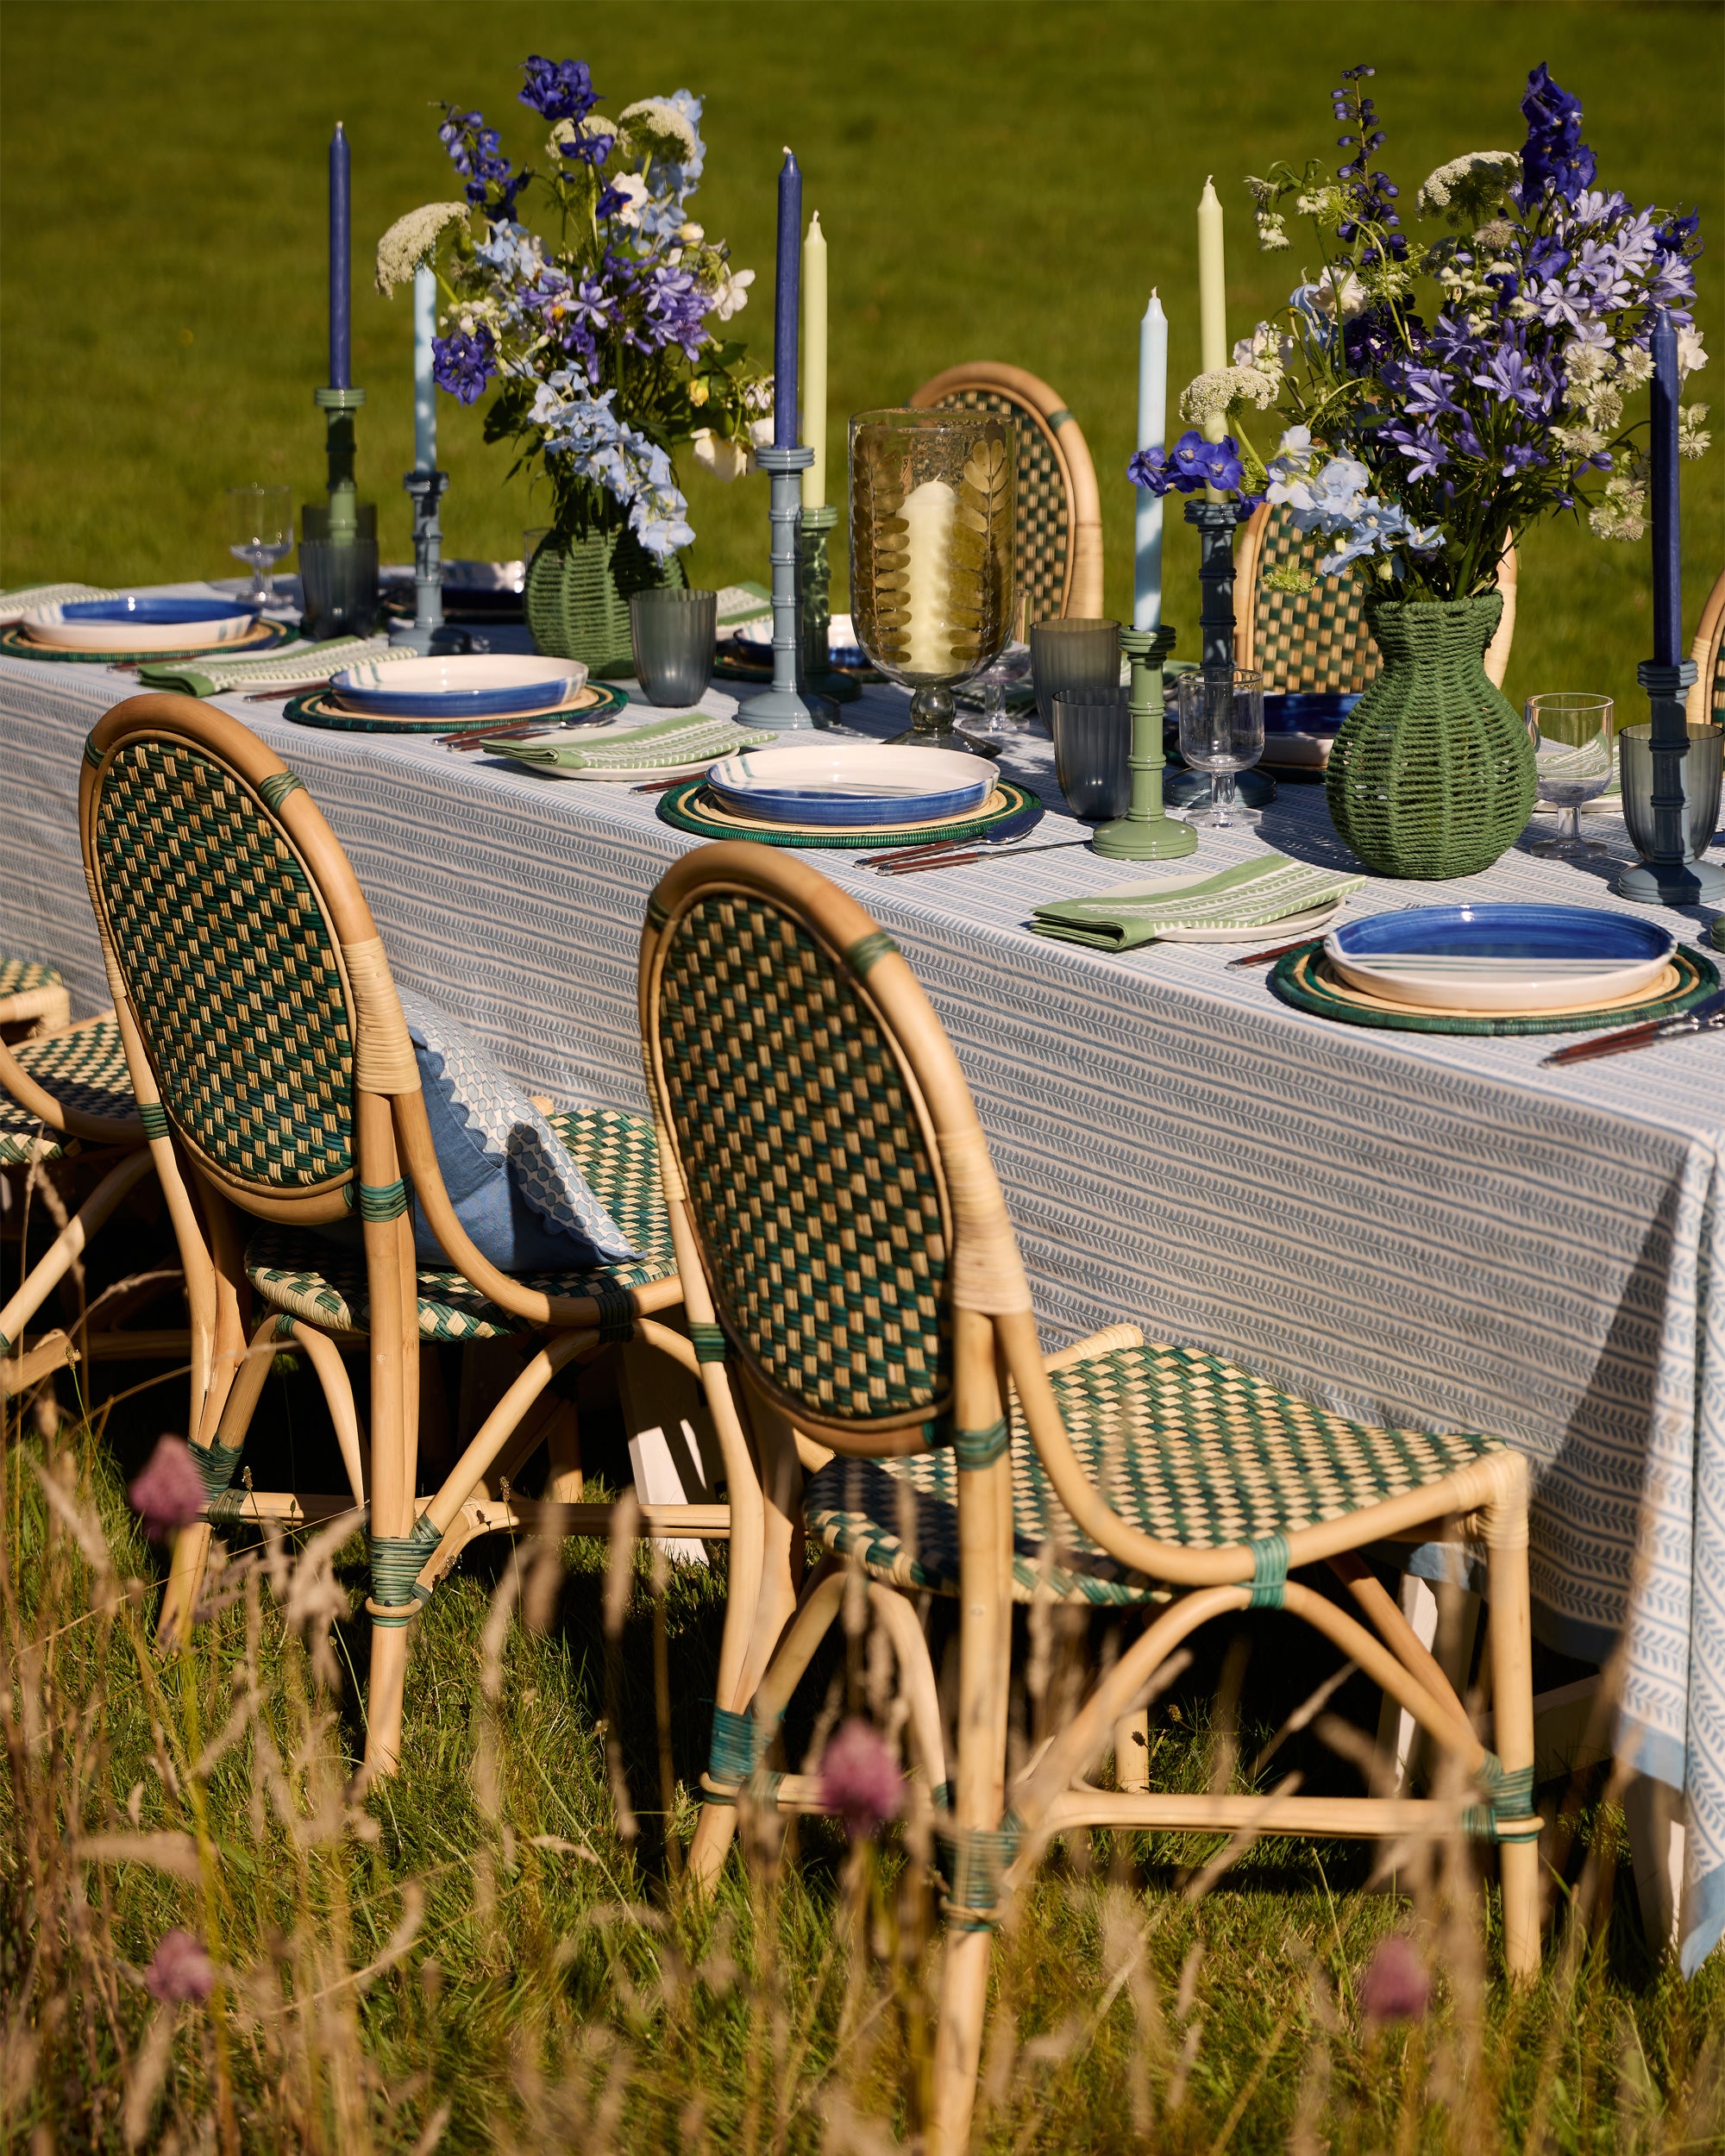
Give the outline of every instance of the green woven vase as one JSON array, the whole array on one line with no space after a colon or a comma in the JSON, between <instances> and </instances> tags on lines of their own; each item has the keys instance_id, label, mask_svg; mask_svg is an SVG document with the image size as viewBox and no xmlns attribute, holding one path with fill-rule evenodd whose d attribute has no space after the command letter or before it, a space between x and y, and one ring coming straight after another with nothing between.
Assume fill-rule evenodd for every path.
<instances>
[{"instance_id":1,"label":"green woven vase","mask_svg":"<svg viewBox=\"0 0 1725 2156\"><path fill-rule=\"evenodd\" d=\"M593 678L618 678L634 674L629 601L631 595L647 589L682 586L686 580L680 557L674 555L662 563L645 550L625 525L576 535L553 531L537 547L524 576L524 611L538 652L584 661Z\"/></svg>"},{"instance_id":2,"label":"green woven vase","mask_svg":"<svg viewBox=\"0 0 1725 2156\"><path fill-rule=\"evenodd\" d=\"M1400 880L1435 880L1468 875L1490 866L1523 830L1532 810L1536 787L1534 750L1521 716L1487 677L1482 661L1502 613L1502 596L1495 592L1460 600L1408 601L1369 597L1364 608L1383 664L1337 736L1327 769L1327 798L1335 827L1370 872Z\"/></svg>"}]
</instances>

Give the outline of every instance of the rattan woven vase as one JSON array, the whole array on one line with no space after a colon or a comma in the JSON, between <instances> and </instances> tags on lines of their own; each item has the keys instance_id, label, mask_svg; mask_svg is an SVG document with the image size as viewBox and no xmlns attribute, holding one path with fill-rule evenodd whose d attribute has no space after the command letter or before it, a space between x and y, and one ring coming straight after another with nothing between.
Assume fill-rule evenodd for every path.
<instances>
[{"instance_id":1,"label":"rattan woven vase","mask_svg":"<svg viewBox=\"0 0 1725 2156\"><path fill-rule=\"evenodd\" d=\"M687 582L680 558L674 555L662 563L647 552L625 526L576 535L552 531L540 544L526 570L523 607L537 652L584 661L593 678L620 678L634 674L629 600L647 588L681 587Z\"/></svg>"},{"instance_id":2,"label":"rattan woven vase","mask_svg":"<svg viewBox=\"0 0 1725 2156\"><path fill-rule=\"evenodd\" d=\"M1535 796L1535 756L1521 717L1485 674L1482 659L1502 614L1502 598L1495 592L1461 600L1414 601L1370 599L1364 606L1383 665L1337 736L1327 771L1327 801L1335 827L1371 873L1402 880L1440 880L1483 871L1506 850L1527 824Z\"/></svg>"}]
</instances>

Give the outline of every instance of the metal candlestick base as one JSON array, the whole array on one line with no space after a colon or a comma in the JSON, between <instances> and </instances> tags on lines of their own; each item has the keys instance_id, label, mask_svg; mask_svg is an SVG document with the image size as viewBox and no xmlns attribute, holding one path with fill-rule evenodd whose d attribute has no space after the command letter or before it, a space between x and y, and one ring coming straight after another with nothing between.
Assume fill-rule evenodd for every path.
<instances>
[{"instance_id":1,"label":"metal candlestick base","mask_svg":"<svg viewBox=\"0 0 1725 2156\"><path fill-rule=\"evenodd\" d=\"M1097 854L1112 858L1145 861L1177 859L1195 852L1198 843L1195 829L1165 814L1163 793L1164 762L1163 667L1175 644L1176 630L1163 626L1154 630L1121 630L1120 646L1131 661L1131 744L1132 801L1126 817L1100 826L1094 836L1093 849Z\"/></svg>"},{"instance_id":2,"label":"metal candlestick base","mask_svg":"<svg viewBox=\"0 0 1725 2156\"><path fill-rule=\"evenodd\" d=\"M1674 664L1645 661L1638 667L1638 680L1650 699L1655 850L1643 855L1642 865L1624 869L1613 886L1617 893L1637 903L1683 906L1725 904L1725 868L1704 860L1686 861L1685 835L1688 819L1685 775L1690 744L1685 708L1685 693L1698 677L1695 661L1685 659Z\"/></svg>"},{"instance_id":3,"label":"metal candlestick base","mask_svg":"<svg viewBox=\"0 0 1725 2156\"><path fill-rule=\"evenodd\" d=\"M778 731L812 730L815 721L809 705L797 689L798 654L797 529L801 512L799 473L813 464L813 448L800 444L793 448L768 447L756 451L758 463L770 474L770 559L772 566L774 688L743 703L738 714L740 724Z\"/></svg>"}]
</instances>

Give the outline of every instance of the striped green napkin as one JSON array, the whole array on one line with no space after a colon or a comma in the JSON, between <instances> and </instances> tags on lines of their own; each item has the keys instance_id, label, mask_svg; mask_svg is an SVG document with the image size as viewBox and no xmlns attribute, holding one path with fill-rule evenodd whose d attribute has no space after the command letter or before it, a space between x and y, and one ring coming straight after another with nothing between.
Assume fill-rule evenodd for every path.
<instances>
[{"instance_id":1,"label":"striped green napkin","mask_svg":"<svg viewBox=\"0 0 1725 2156\"><path fill-rule=\"evenodd\" d=\"M1033 932L1110 951L1127 950L1152 940L1169 929L1268 926L1291 915L1327 905L1363 887L1366 877L1343 874L1270 853L1176 889L1167 882L1122 884L1092 896L1063 900L1037 908L1028 925Z\"/></svg>"},{"instance_id":2,"label":"striped green napkin","mask_svg":"<svg viewBox=\"0 0 1725 2156\"><path fill-rule=\"evenodd\" d=\"M219 660L210 654L193 659L142 664L138 670L141 686L154 691L171 690L198 697L294 685L326 679L333 672L355 664L391 662L420 655L410 646L392 646L386 637L362 638L353 636L317 642L300 642L254 657Z\"/></svg>"},{"instance_id":3,"label":"striped green napkin","mask_svg":"<svg viewBox=\"0 0 1725 2156\"><path fill-rule=\"evenodd\" d=\"M59 603L116 599L122 595L116 590L72 581L28 586L0 592L0 624L21 619L25 613L38 608Z\"/></svg>"},{"instance_id":4,"label":"striped green napkin","mask_svg":"<svg viewBox=\"0 0 1725 2156\"><path fill-rule=\"evenodd\" d=\"M693 711L671 715L653 724L628 729L570 729L567 741L500 739L486 744L486 750L541 768L599 774L608 771L674 770L683 766L711 762L746 749L770 744L781 737L776 731L743 728L729 719Z\"/></svg>"},{"instance_id":5,"label":"striped green napkin","mask_svg":"<svg viewBox=\"0 0 1725 2156\"><path fill-rule=\"evenodd\" d=\"M743 623L770 616L772 611L771 592L768 586L750 580L720 588L717 596L717 626L723 636Z\"/></svg>"}]
</instances>

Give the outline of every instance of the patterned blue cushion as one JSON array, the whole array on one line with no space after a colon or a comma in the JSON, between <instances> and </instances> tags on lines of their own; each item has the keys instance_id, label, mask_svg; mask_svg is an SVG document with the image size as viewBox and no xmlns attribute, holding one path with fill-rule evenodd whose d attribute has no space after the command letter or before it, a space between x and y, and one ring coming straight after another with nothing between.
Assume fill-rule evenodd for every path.
<instances>
[{"instance_id":1,"label":"patterned blue cushion","mask_svg":"<svg viewBox=\"0 0 1725 2156\"><path fill-rule=\"evenodd\" d=\"M552 1127L515 1084L499 1071L458 1023L423 999L403 991L401 1001L415 1049L431 1135L443 1180L457 1218L481 1253L502 1271L534 1271L593 1268L632 1261L638 1254L590 1189ZM414 1213L416 1253L423 1263L448 1263L416 1198Z\"/></svg>"}]
</instances>

